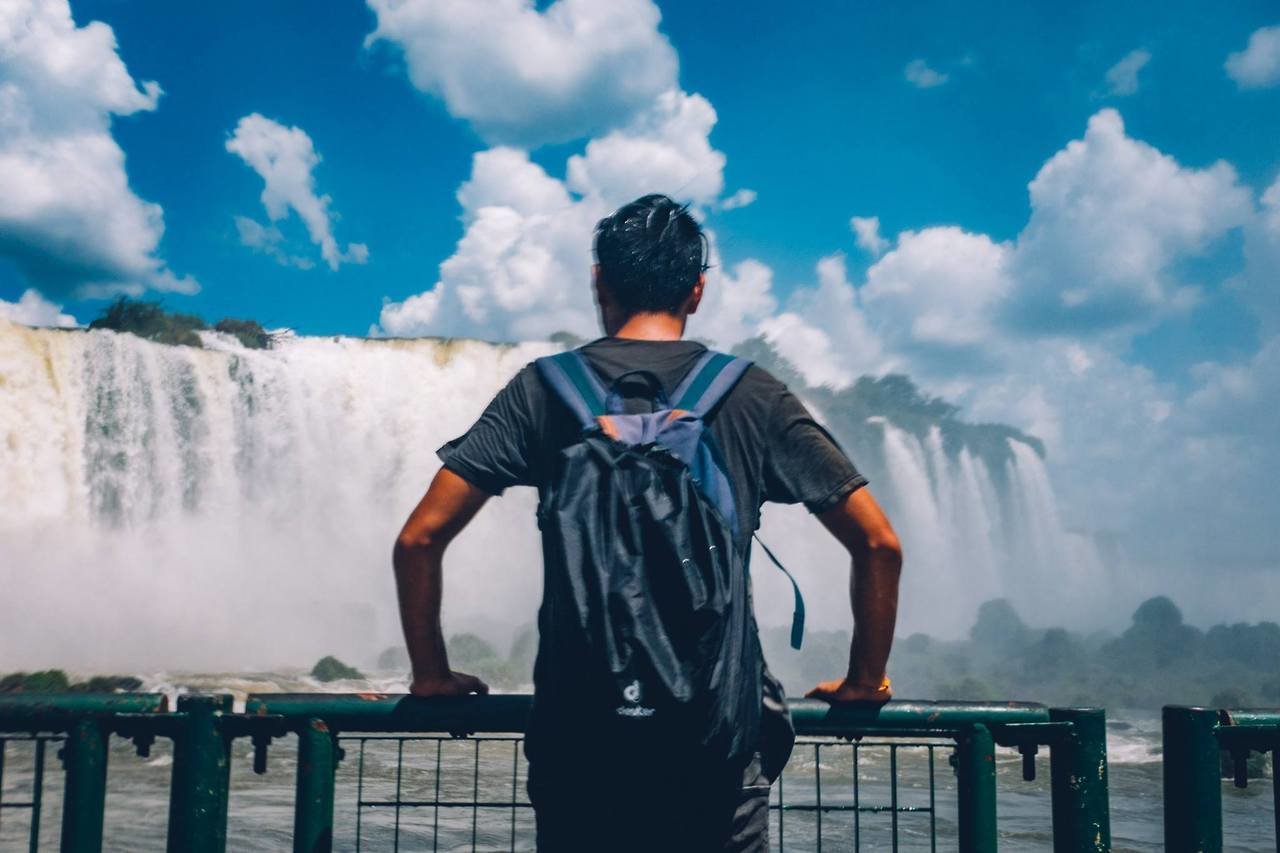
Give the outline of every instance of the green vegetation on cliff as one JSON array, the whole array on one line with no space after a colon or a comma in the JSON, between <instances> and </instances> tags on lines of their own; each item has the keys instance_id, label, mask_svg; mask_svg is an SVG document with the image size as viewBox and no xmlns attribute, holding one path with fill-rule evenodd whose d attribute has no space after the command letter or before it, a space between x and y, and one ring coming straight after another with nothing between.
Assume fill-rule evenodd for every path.
<instances>
[{"instance_id":1,"label":"green vegetation on cliff","mask_svg":"<svg viewBox=\"0 0 1280 853\"><path fill-rule=\"evenodd\" d=\"M138 691L142 686L142 682L135 677L114 675L104 676L94 676L84 681L73 682L64 671L55 669L35 672L18 672L0 676L0 693L88 692L99 693Z\"/></svg>"},{"instance_id":2,"label":"green vegetation on cliff","mask_svg":"<svg viewBox=\"0 0 1280 853\"><path fill-rule=\"evenodd\" d=\"M1215 625L1206 632L1186 624L1175 603L1161 595L1139 605L1128 628L1118 636L1103 634L1082 635L1059 627L1037 628L1026 625L1007 600L988 601L981 607L967 640L943 641L920 633L896 640L889 666L896 695L903 697L964 700L1022 699L1053 704L1155 709L1170 703L1231 707L1280 705L1280 677L1274 662L1280 659L1280 625L1273 623ZM843 631L815 631L806 636L804 650L796 654L788 648L786 628L772 628L761 633L770 665L793 695L846 671L850 635Z\"/></svg>"},{"instance_id":3,"label":"green vegetation on cliff","mask_svg":"<svg viewBox=\"0 0 1280 853\"><path fill-rule=\"evenodd\" d=\"M198 347L203 346L198 332L210 329L203 319L195 315L166 311L160 302L134 300L122 296L106 307L89 325L89 329L103 329L130 333L142 338L164 344ZM214 331L235 336L245 348L264 349L271 347L274 337L255 320L224 318L212 326Z\"/></svg>"}]
</instances>

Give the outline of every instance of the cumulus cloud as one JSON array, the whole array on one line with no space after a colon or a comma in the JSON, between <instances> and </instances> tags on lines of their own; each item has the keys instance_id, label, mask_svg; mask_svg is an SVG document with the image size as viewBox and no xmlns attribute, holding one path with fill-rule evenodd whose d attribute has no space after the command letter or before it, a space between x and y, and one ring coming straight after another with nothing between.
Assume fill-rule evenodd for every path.
<instances>
[{"instance_id":1,"label":"cumulus cloud","mask_svg":"<svg viewBox=\"0 0 1280 853\"><path fill-rule=\"evenodd\" d=\"M136 83L120 58L112 29L99 21L76 27L66 0L12 0L0 6L0 198L0 254L10 259L30 284L56 297L139 293L147 288L191 293L199 287L193 279L174 275L156 253L164 230L162 208L137 197L129 187L124 153L111 135L111 118L156 109L162 90L156 82Z\"/></svg>"},{"instance_id":2,"label":"cumulus cloud","mask_svg":"<svg viewBox=\"0 0 1280 853\"><path fill-rule=\"evenodd\" d=\"M865 217L855 216L850 219L850 227L855 236L856 245L874 257L882 255L889 245L889 241L882 237L880 233L880 221L878 216Z\"/></svg>"},{"instance_id":3,"label":"cumulus cloud","mask_svg":"<svg viewBox=\"0 0 1280 853\"><path fill-rule=\"evenodd\" d=\"M1232 53L1227 57L1224 66L1229 77L1234 80L1240 89L1266 88L1280 83L1280 26L1262 27L1252 33L1245 48L1241 51Z\"/></svg>"},{"instance_id":4,"label":"cumulus cloud","mask_svg":"<svg viewBox=\"0 0 1280 853\"><path fill-rule=\"evenodd\" d=\"M712 105L702 96L670 89L660 94L649 109L644 110L624 128L588 142L584 155L570 156L567 169L567 187L581 195L598 197L608 205L617 206L646 193L659 192L698 203L710 203L722 192L725 155L710 146L709 135L717 117Z\"/></svg>"},{"instance_id":5,"label":"cumulus cloud","mask_svg":"<svg viewBox=\"0 0 1280 853\"><path fill-rule=\"evenodd\" d=\"M400 336L439 334L506 340L541 338L561 330L589 336L597 331L596 312L590 288L591 238L596 223L619 205L647 192L663 192L696 205L713 205L723 189L724 155L710 146L708 137L717 117L712 106L699 95L673 90L659 94L651 105L615 131L588 142L583 152L569 157L564 181L552 177L521 148L497 147L475 154L470 177L458 191L465 231L452 256L441 264L439 278L432 289L402 301L385 303L372 333ZM748 267L749 289L757 281Z\"/></svg>"},{"instance_id":6,"label":"cumulus cloud","mask_svg":"<svg viewBox=\"0 0 1280 853\"><path fill-rule=\"evenodd\" d=\"M747 259L734 264L730 270L722 269L713 254L713 265L708 272L703 300L699 310L690 318L689 333L694 337L719 342L735 342L745 340L759 334L761 323L776 313L779 304L773 293L773 270L756 259Z\"/></svg>"},{"instance_id":7,"label":"cumulus cloud","mask_svg":"<svg viewBox=\"0 0 1280 853\"><path fill-rule=\"evenodd\" d=\"M50 302L33 289L27 289L16 302L0 300L0 317L11 322L31 326L75 327L80 324L72 315L62 312L61 306Z\"/></svg>"},{"instance_id":8,"label":"cumulus cloud","mask_svg":"<svg viewBox=\"0 0 1280 853\"><path fill-rule=\"evenodd\" d=\"M540 10L532 0L367 0L377 17L377 26L366 43L387 42L402 49L411 81L422 91L441 98L451 114L468 121L489 142L533 146L603 133L626 123L660 94L676 87L678 63L674 49L658 29L661 13L651 0L556 0Z\"/></svg>"},{"instance_id":9,"label":"cumulus cloud","mask_svg":"<svg viewBox=\"0 0 1280 853\"><path fill-rule=\"evenodd\" d=\"M1280 177L1262 193L1259 214L1246 226L1244 249L1246 264L1243 273L1233 284L1241 293L1268 333L1280 332L1280 285L1275 272L1280 268Z\"/></svg>"},{"instance_id":10,"label":"cumulus cloud","mask_svg":"<svg viewBox=\"0 0 1280 853\"><path fill-rule=\"evenodd\" d=\"M907 81L918 88L933 88L945 84L949 79L949 74L938 71L929 66L924 58L915 58L904 67L904 76Z\"/></svg>"},{"instance_id":11,"label":"cumulus cloud","mask_svg":"<svg viewBox=\"0 0 1280 853\"><path fill-rule=\"evenodd\" d=\"M574 200L563 183L552 178L520 149L495 148L475 154L471 176L458 191L466 229L452 256L441 264L439 279L431 290L402 301L384 304L375 333L403 336L434 334L513 340L541 338L560 330L590 335L596 324L590 286L590 237L595 223L609 211L597 195Z\"/></svg>"},{"instance_id":12,"label":"cumulus cloud","mask_svg":"<svg viewBox=\"0 0 1280 853\"><path fill-rule=\"evenodd\" d=\"M1115 96L1127 96L1135 94L1139 88L1139 73L1150 61L1151 55L1147 50L1137 49L1132 51L1106 71L1105 77L1108 88L1109 94Z\"/></svg>"},{"instance_id":13,"label":"cumulus cloud","mask_svg":"<svg viewBox=\"0 0 1280 853\"><path fill-rule=\"evenodd\" d=\"M313 172L321 160L308 134L299 127L288 127L256 113L241 118L226 145L226 150L238 156L264 180L261 200L272 223L284 220L292 209L306 226L311 241L320 248L322 258L334 271L344 262L361 264L367 262L368 250L364 244L349 244L345 251L340 249L332 231L331 198L317 194ZM280 234L278 228L262 226L238 216L237 227L243 244L267 251L283 264L292 260L279 248Z\"/></svg>"},{"instance_id":14,"label":"cumulus cloud","mask_svg":"<svg viewBox=\"0 0 1280 853\"><path fill-rule=\"evenodd\" d=\"M1032 216L1017 241L1014 273L1019 284L1013 307L1018 325L1063 333L1083 333L1146 325L1168 313L1190 307L1198 297L1194 284L1180 280L1174 271L1178 261L1203 254L1219 237L1250 219L1252 203L1249 191L1239 184L1233 167L1221 161L1203 169L1188 168L1151 146L1127 135L1119 112L1105 108L1090 119L1083 139L1072 141L1044 165L1029 186Z\"/></svg>"}]
</instances>

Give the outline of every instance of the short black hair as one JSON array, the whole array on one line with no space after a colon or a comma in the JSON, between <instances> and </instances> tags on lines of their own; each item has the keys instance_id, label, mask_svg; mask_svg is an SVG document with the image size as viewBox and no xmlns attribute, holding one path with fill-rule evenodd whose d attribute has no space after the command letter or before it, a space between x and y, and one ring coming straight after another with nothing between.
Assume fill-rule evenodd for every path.
<instances>
[{"instance_id":1,"label":"short black hair","mask_svg":"<svg viewBox=\"0 0 1280 853\"><path fill-rule=\"evenodd\" d=\"M707 267L708 244L702 229L689 213L687 205L681 205L662 194L649 194L627 204L597 223L594 240L594 252L604 286L624 310L631 312L651 311L676 312Z\"/></svg>"}]
</instances>

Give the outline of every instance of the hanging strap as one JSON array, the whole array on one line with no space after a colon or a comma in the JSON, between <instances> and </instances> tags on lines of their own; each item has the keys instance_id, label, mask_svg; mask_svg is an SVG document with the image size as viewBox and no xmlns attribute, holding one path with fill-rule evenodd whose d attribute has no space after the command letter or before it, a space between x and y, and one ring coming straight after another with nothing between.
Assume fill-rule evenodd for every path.
<instances>
[{"instance_id":1,"label":"hanging strap","mask_svg":"<svg viewBox=\"0 0 1280 853\"><path fill-rule=\"evenodd\" d=\"M597 375L576 349L536 359L535 364L540 374L575 415L585 430L596 426L598 417L606 414L605 402L606 391Z\"/></svg>"},{"instance_id":2,"label":"hanging strap","mask_svg":"<svg viewBox=\"0 0 1280 853\"><path fill-rule=\"evenodd\" d=\"M732 388L752 364L749 360L709 350L702 355L672 394L675 409L689 412L704 418Z\"/></svg>"},{"instance_id":3,"label":"hanging strap","mask_svg":"<svg viewBox=\"0 0 1280 853\"><path fill-rule=\"evenodd\" d=\"M794 608L791 629L790 644L793 649L799 650L802 644L805 622L805 607L802 595L797 582L793 576L783 565L758 535L753 533L753 537L776 567L781 570L791 583L794 596Z\"/></svg>"}]
</instances>

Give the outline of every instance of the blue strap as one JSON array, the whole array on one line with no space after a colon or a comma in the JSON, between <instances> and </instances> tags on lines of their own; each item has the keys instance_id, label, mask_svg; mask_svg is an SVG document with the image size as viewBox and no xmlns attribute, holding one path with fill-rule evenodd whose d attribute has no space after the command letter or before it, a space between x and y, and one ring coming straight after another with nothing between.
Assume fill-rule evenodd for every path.
<instances>
[{"instance_id":1,"label":"blue strap","mask_svg":"<svg viewBox=\"0 0 1280 853\"><path fill-rule=\"evenodd\" d=\"M535 364L541 375L579 420L584 429L595 426L597 417L605 414L605 390L599 379L578 351L573 350L536 359Z\"/></svg>"},{"instance_id":2,"label":"blue strap","mask_svg":"<svg viewBox=\"0 0 1280 853\"><path fill-rule=\"evenodd\" d=\"M797 650L801 648L804 631L805 619L805 606L801 592L796 580L761 539L758 535L752 534L755 540L774 564L790 581L793 588L794 600L794 606L790 640L791 647Z\"/></svg>"},{"instance_id":3,"label":"blue strap","mask_svg":"<svg viewBox=\"0 0 1280 853\"><path fill-rule=\"evenodd\" d=\"M674 408L690 412L704 418L732 388L752 364L749 360L713 351L706 351L676 389L672 397L675 402Z\"/></svg>"}]
</instances>

